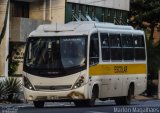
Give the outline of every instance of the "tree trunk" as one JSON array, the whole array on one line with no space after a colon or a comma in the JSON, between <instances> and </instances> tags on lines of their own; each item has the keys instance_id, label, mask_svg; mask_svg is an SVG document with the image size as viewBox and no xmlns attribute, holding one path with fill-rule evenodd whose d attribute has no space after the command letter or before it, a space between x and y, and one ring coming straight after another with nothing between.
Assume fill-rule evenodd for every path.
<instances>
[{"instance_id":1,"label":"tree trunk","mask_svg":"<svg viewBox=\"0 0 160 113\"><path fill-rule=\"evenodd\" d=\"M151 33L149 39L149 40L153 42L154 38L153 36L154 34L154 29L156 25L154 22L152 25L151 23L150 30L151 28Z\"/></svg>"}]
</instances>

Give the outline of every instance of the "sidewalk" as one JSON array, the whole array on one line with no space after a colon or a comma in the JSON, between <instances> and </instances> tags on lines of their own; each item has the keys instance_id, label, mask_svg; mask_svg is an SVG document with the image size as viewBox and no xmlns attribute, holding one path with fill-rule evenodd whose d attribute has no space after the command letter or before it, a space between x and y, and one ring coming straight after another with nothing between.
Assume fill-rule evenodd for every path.
<instances>
[{"instance_id":1,"label":"sidewalk","mask_svg":"<svg viewBox=\"0 0 160 113\"><path fill-rule=\"evenodd\" d=\"M153 100L158 99L157 96L149 97L141 95L137 95L139 96L135 96L135 100L141 100L139 101L144 100L142 101L147 100Z\"/></svg>"}]
</instances>

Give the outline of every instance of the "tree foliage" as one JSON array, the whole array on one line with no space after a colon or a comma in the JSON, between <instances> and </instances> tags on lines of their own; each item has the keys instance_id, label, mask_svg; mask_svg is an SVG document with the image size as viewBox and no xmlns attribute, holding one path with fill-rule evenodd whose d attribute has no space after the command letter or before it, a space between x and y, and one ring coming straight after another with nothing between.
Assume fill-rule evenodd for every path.
<instances>
[{"instance_id":1,"label":"tree foliage","mask_svg":"<svg viewBox=\"0 0 160 113\"><path fill-rule=\"evenodd\" d=\"M156 28L157 23L159 23L160 21L160 0L131 0L131 8L130 17L135 17L129 22L133 25L135 25L139 27L140 28L144 28L144 22L146 22L150 24L148 27L150 27L151 31L150 39L154 38L153 37L153 33L155 26Z\"/></svg>"},{"instance_id":2,"label":"tree foliage","mask_svg":"<svg viewBox=\"0 0 160 113\"><path fill-rule=\"evenodd\" d=\"M0 103L1 101L1 100L5 99L11 102L15 99L17 99L17 97L15 96L19 95L21 86L21 84L19 80L17 78L9 77L10 78L5 78L5 79L0 81Z\"/></svg>"},{"instance_id":3,"label":"tree foliage","mask_svg":"<svg viewBox=\"0 0 160 113\"><path fill-rule=\"evenodd\" d=\"M151 79L155 79L158 78L158 71L160 68L160 42L156 45L157 46L153 45L153 36L155 27L157 27L157 24L160 23L160 0L131 0L131 4L130 15L130 24L135 27L139 29L143 29L145 31L150 30L149 35L146 39L147 43L147 47L148 65L148 72L153 75L152 76Z\"/></svg>"},{"instance_id":4,"label":"tree foliage","mask_svg":"<svg viewBox=\"0 0 160 113\"><path fill-rule=\"evenodd\" d=\"M10 76L14 76L16 71L18 70L19 63L20 62L15 60L14 61L13 56L16 52L16 50L14 48L15 45L12 43L10 43L9 51L8 60L9 61L8 66L8 75Z\"/></svg>"}]
</instances>

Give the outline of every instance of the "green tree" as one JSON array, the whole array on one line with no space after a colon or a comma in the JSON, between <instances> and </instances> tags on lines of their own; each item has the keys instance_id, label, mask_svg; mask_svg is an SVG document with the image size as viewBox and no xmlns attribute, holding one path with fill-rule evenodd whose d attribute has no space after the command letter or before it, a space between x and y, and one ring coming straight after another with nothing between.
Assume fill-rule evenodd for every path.
<instances>
[{"instance_id":1,"label":"green tree","mask_svg":"<svg viewBox=\"0 0 160 113\"><path fill-rule=\"evenodd\" d=\"M14 44L12 43L10 43L9 49L8 62L9 60L8 67L8 75L11 76L15 76L15 72L18 70L19 62L15 60L13 60L13 56L16 52L16 50L14 48Z\"/></svg>"},{"instance_id":2,"label":"green tree","mask_svg":"<svg viewBox=\"0 0 160 113\"><path fill-rule=\"evenodd\" d=\"M158 71L160 68L160 43L159 41L157 45L153 45L153 35L155 27L157 27L157 24L160 23L160 0L131 0L131 4L130 15L129 14L130 20L130 24L136 28L139 29L143 29L145 31L149 31L147 30L151 31L146 33L150 35L146 35L147 48L148 64L148 72L153 75L148 79L154 79L158 78ZM147 25L145 24L146 22L147 24Z\"/></svg>"},{"instance_id":3,"label":"green tree","mask_svg":"<svg viewBox=\"0 0 160 113\"><path fill-rule=\"evenodd\" d=\"M131 0L131 4L130 17L134 17L130 22L132 25L137 26L140 28L145 28L144 23L145 22L149 23L151 25L147 26L149 27L151 31L150 35L149 40L152 40L153 39L153 35L154 29L160 21L160 0Z\"/></svg>"}]
</instances>

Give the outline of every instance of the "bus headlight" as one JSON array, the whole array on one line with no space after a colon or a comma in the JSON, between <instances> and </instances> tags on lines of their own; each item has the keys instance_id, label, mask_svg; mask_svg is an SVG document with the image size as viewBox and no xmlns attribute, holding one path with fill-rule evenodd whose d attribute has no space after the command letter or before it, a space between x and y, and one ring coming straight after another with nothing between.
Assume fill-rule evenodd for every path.
<instances>
[{"instance_id":1,"label":"bus headlight","mask_svg":"<svg viewBox=\"0 0 160 113\"><path fill-rule=\"evenodd\" d=\"M77 80L73 86L73 90L74 89L78 88L84 85L85 83L85 77L84 76L80 76Z\"/></svg>"},{"instance_id":2,"label":"bus headlight","mask_svg":"<svg viewBox=\"0 0 160 113\"><path fill-rule=\"evenodd\" d=\"M34 89L28 78L24 76L23 79L24 87L28 88L26 89L34 90Z\"/></svg>"}]
</instances>

